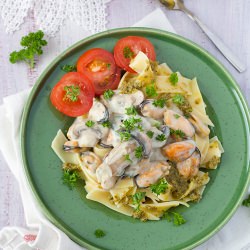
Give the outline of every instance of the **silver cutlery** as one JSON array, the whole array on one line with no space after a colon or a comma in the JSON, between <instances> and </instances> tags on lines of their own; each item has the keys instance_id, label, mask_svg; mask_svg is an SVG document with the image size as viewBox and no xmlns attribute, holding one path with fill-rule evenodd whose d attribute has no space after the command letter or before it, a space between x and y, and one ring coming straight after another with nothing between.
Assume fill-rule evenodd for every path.
<instances>
[{"instance_id":1,"label":"silver cutlery","mask_svg":"<svg viewBox=\"0 0 250 250\"><path fill-rule=\"evenodd\" d=\"M185 6L183 0L160 0L161 3L165 5L168 9L173 10L182 11L200 27L205 33L208 37L220 51L224 56L239 72L243 72L246 68L245 66L239 59L224 43L220 38L216 35L196 16L188 9Z\"/></svg>"}]
</instances>

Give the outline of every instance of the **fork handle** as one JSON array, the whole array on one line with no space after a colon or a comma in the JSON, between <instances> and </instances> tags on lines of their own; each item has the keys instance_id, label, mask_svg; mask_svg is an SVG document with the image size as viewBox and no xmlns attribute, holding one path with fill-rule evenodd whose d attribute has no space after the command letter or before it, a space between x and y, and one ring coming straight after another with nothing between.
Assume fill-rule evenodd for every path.
<instances>
[{"instance_id":1,"label":"fork handle","mask_svg":"<svg viewBox=\"0 0 250 250\"><path fill-rule=\"evenodd\" d=\"M240 72L242 72L246 70L246 68L245 66L233 52L225 45L223 41L208 28L205 24L200 21L200 19L195 16L190 17L194 20L205 33L214 44L221 52L228 61Z\"/></svg>"}]
</instances>

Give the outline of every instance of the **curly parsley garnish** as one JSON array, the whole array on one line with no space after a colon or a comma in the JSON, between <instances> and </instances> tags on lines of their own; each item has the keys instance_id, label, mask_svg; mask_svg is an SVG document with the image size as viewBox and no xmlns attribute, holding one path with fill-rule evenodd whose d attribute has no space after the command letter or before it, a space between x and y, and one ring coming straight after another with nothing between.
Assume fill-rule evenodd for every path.
<instances>
[{"instance_id":1,"label":"curly parsley garnish","mask_svg":"<svg viewBox=\"0 0 250 250\"><path fill-rule=\"evenodd\" d=\"M165 106L166 100L165 98L161 98L163 99L154 100L152 104L156 107L164 108L163 107Z\"/></svg>"},{"instance_id":2,"label":"curly parsley garnish","mask_svg":"<svg viewBox=\"0 0 250 250\"><path fill-rule=\"evenodd\" d=\"M63 182L64 184L68 185L70 189L71 189L76 186L77 181L80 179L80 175L79 174L76 170L64 169L63 174L63 178L62 176Z\"/></svg>"},{"instance_id":3,"label":"curly parsley garnish","mask_svg":"<svg viewBox=\"0 0 250 250\"><path fill-rule=\"evenodd\" d=\"M156 194L159 195L162 193L165 193L168 187L168 184L165 178L163 178L159 180L154 184L151 184L150 187L151 191Z\"/></svg>"},{"instance_id":4,"label":"curly parsley garnish","mask_svg":"<svg viewBox=\"0 0 250 250\"><path fill-rule=\"evenodd\" d=\"M28 63L31 68L34 68L35 62L35 56L39 56L39 55L43 54L43 52L42 47L47 45L47 41L43 39L44 35L44 34L40 29L39 31L30 33L26 36L22 37L20 44L24 48L19 51L14 51L10 54L9 61L14 64L15 63L19 61L23 61L27 63Z\"/></svg>"},{"instance_id":5,"label":"curly parsley garnish","mask_svg":"<svg viewBox=\"0 0 250 250\"><path fill-rule=\"evenodd\" d=\"M151 131L147 131L146 134L148 137L152 139L154 134L155 133Z\"/></svg>"},{"instance_id":6,"label":"curly parsley garnish","mask_svg":"<svg viewBox=\"0 0 250 250\"><path fill-rule=\"evenodd\" d=\"M146 192L137 192L139 193L135 193L132 197L132 202L135 206L136 205L135 211L136 210L140 210L140 207L141 203L145 198Z\"/></svg>"},{"instance_id":7,"label":"curly parsley garnish","mask_svg":"<svg viewBox=\"0 0 250 250\"><path fill-rule=\"evenodd\" d=\"M250 194L247 199L243 200L242 205L248 207L250 207Z\"/></svg>"},{"instance_id":8,"label":"curly parsley garnish","mask_svg":"<svg viewBox=\"0 0 250 250\"><path fill-rule=\"evenodd\" d=\"M156 89L153 83L152 85L146 86L146 90L144 91L146 91L146 95L149 97L156 97L158 95L156 91Z\"/></svg>"},{"instance_id":9,"label":"curly parsley garnish","mask_svg":"<svg viewBox=\"0 0 250 250\"><path fill-rule=\"evenodd\" d=\"M101 238L105 236L106 235L104 231L100 229L96 229L98 230L95 230L95 235L97 238Z\"/></svg>"},{"instance_id":10,"label":"curly parsley garnish","mask_svg":"<svg viewBox=\"0 0 250 250\"><path fill-rule=\"evenodd\" d=\"M86 122L85 121L85 125L88 127L93 127L95 123L96 122L94 122L90 120Z\"/></svg>"},{"instance_id":11,"label":"curly parsley garnish","mask_svg":"<svg viewBox=\"0 0 250 250\"><path fill-rule=\"evenodd\" d=\"M78 101L78 97L80 94L80 87L76 85L69 85L71 86L66 86L64 87L64 91L66 92L63 99L65 101L70 101L74 102Z\"/></svg>"},{"instance_id":12,"label":"curly parsley garnish","mask_svg":"<svg viewBox=\"0 0 250 250\"><path fill-rule=\"evenodd\" d=\"M172 99L173 103L174 103L178 105L180 105L184 104L185 100L184 96L180 94L176 94L175 97L174 95Z\"/></svg>"},{"instance_id":13,"label":"curly parsley garnish","mask_svg":"<svg viewBox=\"0 0 250 250\"><path fill-rule=\"evenodd\" d=\"M132 159L131 161L130 156L131 155L127 154L125 155L124 156L125 160L131 162L132 164Z\"/></svg>"},{"instance_id":14,"label":"curly parsley garnish","mask_svg":"<svg viewBox=\"0 0 250 250\"><path fill-rule=\"evenodd\" d=\"M65 72L76 72L77 70L76 65L72 65L66 64L62 66L61 65L61 70L63 70Z\"/></svg>"},{"instance_id":15,"label":"curly parsley garnish","mask_svg":"<svg viewBox=\"0 0 250 250\"><path fill-rule=\"evenodd\" d=\"M138 114L138 113L135 107L133 105L132 107L126 108L126 114L129 115L133 115L134 116Z\"/></svg>"},{"instance_id":16,"label":"curly parsley garnish","mask_svg":"<svg viewBox=\"0 0 250 250\"><path fill-rule=\"evenodd\" d=\"M142 158L143 154L143 147L142 146L138 146L135 150L135 157L139 159Z\"/></svg>"},{"instance_id":17,"label":"curly parsley garnish","mask_svg":"<svg viewBox=\"0 0 250 250\"><path fill-rule=\"evenodd\" d=\"M138 123L142 122L142 119L140 118L131 117L131 118L124 120L121 126L123 128L124 128L129 131L134 130L138 124Z\"/></svg>"},{"instance_id":18,"label":"curly parsley garnish","mask_svg":"<svg viewBox=\"0 0 250 250\"><path fill-rule=\"evenodd\" d=\"M109 89L105 91L103 95L104 99L108 100L112 98L114 94L114 91L110 89Z\"/></svg>"},{"instance_id":19,"label":"curly parsley garnish","mask_svg":"<svg viewBox=\"0 0 250 250\"><path fill-rule=\"evenodd\" d=\"M177 137L184 138L186 137L186 134L181 130L176 130L170 129L170 134Z\"/></svg>"},{"instance_id":20,"label":"curly parsley garnish","mask_svg":"<svg viewBox=\"0 0 250 250\"><path fill-rule=\"evenodd\" d=\"M106 122L102 122L101 125L104 127L111 128L112 124L110 121L104 121Z\"/></svg>"},{"instance_id":21,"label":"curly parsley garnish","mask_svg":"<svg viewBox=\"0 0 250 250\"><path fill-rule=\"evenodd\" d=\"M121 132L119 132L120 137L121 141L127 141L131 138L131 134L129 132L125 131Z\"/></svg>"},{"instance_id":22,"label":"curly parsley garnish","mask_svg":"<svg viewBox=\"0 0 250 250\"><path fill-rule=\"evenodd\" d=\"M178 76L176 72L174 73L172 73L169 77L169 81L170 81L172 85L176 85L176 84L178 81Z\"/></svg>"},{"instance_id":23,"label":"curly parsley garnish","mask_svg":"<svg viewBox=\"0 0 250 250\"><path fill-rule=\"evenodd\" d=\"M165 135L166 134L160 134L156 136L156 140L161 141L163 141L167 139Z\"/></svg>"},{"instance_id":24,"label":"curly parsley garnish","mask_svg":"<svg viewBox=\"0 0 250 250\"><path fill-rule=\"evenodd\" d=\"M167 219L169 222L173 222L174 225L179 226L186 223L186 221L181 214L180 214L176 212L173 212L167 211L163 214L163 218Z\"/></svg>"},{"instance_id":25,"label":"curly parsley garnish","mask_svg":"<svg viewBox=\"0 0 250 250\"><path fill-rule=\"evenodd\" d=\"M130 47L126 46L125 48L124 46L123 53L124 57L128 59L132 59L134 57L134 53L131 49Z\"/></svg>"}]
</instances>

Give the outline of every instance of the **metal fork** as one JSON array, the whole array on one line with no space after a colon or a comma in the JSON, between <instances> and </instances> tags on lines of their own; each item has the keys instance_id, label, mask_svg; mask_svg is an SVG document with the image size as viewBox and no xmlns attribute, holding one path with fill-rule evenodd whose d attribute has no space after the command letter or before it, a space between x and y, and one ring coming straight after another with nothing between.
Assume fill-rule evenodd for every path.
<instances>
[{"instance_id":1,"label":"metal fork","mask_svg":"<svg viewBox=\"0 0 250 250\"><path fill-rule=\"evenodd\" d=\"M239 72L243 72L246 68L245 66L231 50L226 46L222 40L209 29L206 25L202 23L200 19L193 14L190 10L185 7L183 0L160 0L161 3L165 5L168 9L182 11L197 24L205 33L208 37L214 44L224 56Z\"/></svg>"}]
</instances>

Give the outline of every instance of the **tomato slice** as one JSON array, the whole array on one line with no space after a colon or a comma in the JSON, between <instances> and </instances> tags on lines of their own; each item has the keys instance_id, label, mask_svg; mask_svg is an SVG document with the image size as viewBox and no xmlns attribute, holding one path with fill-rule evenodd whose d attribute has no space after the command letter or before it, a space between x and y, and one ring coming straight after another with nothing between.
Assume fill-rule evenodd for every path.
<instances>
[{"instance_id":1,"label":"tomato slice","mask_svg":"<svg viewBox=\"0 0 250 250\"><path fill-rule=\"evenodd\" d=\"M154 48L154 47L151 42L147 39L143 37L135 36L130 36L119 39L114 48L114 56L116 64L123 69L129 72L134 73L136 72L129 67L129 66L131 59L135 57L138 53L140 51L146 54L149 59L153 61L157 60L156 59L156 54Z\"/></svg>"},{"instance_id":2,"label":"tomato slice","mask_svg":"<svg viewBox=\"0 0 250 250\"><path fill-rule=\"evenodd\" d=\"M77 62L77 71L84 74L88 76L89 79L93 82L96 95L101 95L105 90L109 89L113 89L117 87L116 81L119 81L118 76L120 75L117 68L114 58L113 54L108 51L101 48L94 48L87 51L82 55L80 57Z\"/></svg>"},{"instance_id":3,"label":"tomato slice","mask_svg":"<svg viewBox=\"0 0 250 250\"><path fill-rule=\"evenodd\" d=\"M84 114L89 111L93 104L94 92L94 88L92 82L88 78L88 77L78 72L71 72L64 75L61 79L53 88L50 95L50 99L52 103L55 107L57 109L61 112L67 115L72 117L76 117Z\"/></svg>"}]
</instances>

